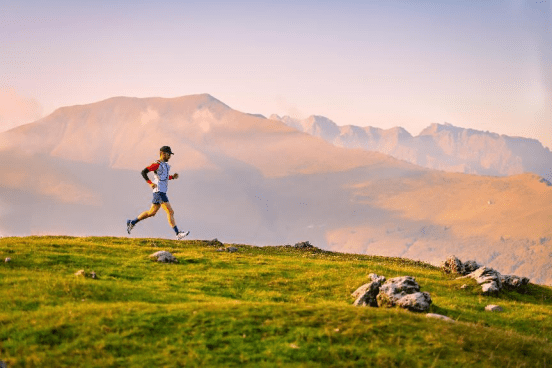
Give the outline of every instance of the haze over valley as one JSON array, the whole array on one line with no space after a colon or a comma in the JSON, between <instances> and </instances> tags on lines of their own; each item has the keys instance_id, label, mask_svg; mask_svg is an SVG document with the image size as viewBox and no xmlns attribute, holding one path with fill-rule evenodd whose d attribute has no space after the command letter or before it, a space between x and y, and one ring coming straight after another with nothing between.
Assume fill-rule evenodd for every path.
<instances>
[{"instance_id":1,"label":"haze over valley","mask_svg":"<svg viewBox=\"0 0 553 369\"><path fill-rule=\"evenodd\" d=\"M98 235L126 236L125 222L149 207L152 192L139 174L142 169L156 160L160 146L169 145L175 153L169 163L181 178L170 182L168 194L180 228L190 230L192 238L261 245L293 244L306 239L319 248L337 251L408 257L437 264L453 253L463 260L473 259L505 273L526 276L536 283L551 284L551 186L551 152L536 141L434 124L415 137L400 128L388 131L372 127L336 127L319 117L312 117L308 122L273 116L268 119L235 110L210 95L205 94L170 98L143 98L117 97L90 104L64 107L35 122L0 133L0 235L19 236L35 234ZM164 215L160 215L138 224L130 237L173 237Z\"/></svg>"}]
</instances>

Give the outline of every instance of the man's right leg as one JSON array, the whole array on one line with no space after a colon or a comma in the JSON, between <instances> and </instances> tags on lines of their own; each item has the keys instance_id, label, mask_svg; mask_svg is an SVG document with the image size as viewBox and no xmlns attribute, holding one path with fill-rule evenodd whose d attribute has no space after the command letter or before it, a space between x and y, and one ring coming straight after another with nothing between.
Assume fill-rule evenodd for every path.
<instances>
[{"instance_id":1,"label":"man's right leg","mask_svg":"<svg viewBox=\"0 0 553 369\"><path fill-rule=\"evenodd\" d=\"M155 216L157 212L160 208L162 204L152 204L151 208L148 210L143 212L134 220L128 220L127 223L127 230L129 234L134 226L135 226L135 224L144 219Z\"/></svg>"},{"instance_id":2,"label":"man's right leg","mask_svg":"<svg viewBox=\"0 0 553 369\"><path fill-rule=\"evenodd\" d=\"M162 204L152 204L151 208L147 211L142 212L137 218L138 221L140 221L149 217L151 217L155 216L158 210L160 209L161 205Z\"/></svg>"}]
</instances>

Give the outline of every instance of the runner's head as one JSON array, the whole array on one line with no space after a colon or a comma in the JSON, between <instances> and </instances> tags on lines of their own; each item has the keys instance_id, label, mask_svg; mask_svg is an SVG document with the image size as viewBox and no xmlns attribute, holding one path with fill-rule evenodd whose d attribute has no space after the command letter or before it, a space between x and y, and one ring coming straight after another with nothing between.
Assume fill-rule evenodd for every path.
<instances>
[{"instance_id":1,"label":"runner's head","mask_svg":"<svg viewBox=\"0 0 553 369\"><path fill-rule=\"evenodd\" d=\"M170 159L171 155L175 155L174 154L169 146L162 146L160 149L160 157L163 161L167 162Z\"/></svg>"}]
</instances>

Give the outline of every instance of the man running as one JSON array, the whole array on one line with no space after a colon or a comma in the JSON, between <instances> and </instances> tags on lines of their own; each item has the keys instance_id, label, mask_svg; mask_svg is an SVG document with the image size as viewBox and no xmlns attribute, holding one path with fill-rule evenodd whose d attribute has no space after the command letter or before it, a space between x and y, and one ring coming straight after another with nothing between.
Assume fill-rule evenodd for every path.
<instances>
[{"instance_id":1,"label":"man running","mask_svg":"<svg viewBox=\"0 0 553 369\"><path fill-rule=\"evenodd\" d=\"M140 221L147 218L155 216L161 206L166 211L169 223L175 232L178 240L184 239L190 232L179 231L174 219L174 212L170 204L166 194L168 187L168 180L178 179L178 174L169 175L170 167L167 163L173 153L168 145L160 148L160 159L149 166L142 170L141 174L153 190L153 201L150 209L141 213L135 220L127 220L127 232L130 234L134 226ZM147 173L151 171L154 172L154 179L153 183L149 178Z\"/></svg>"}]
</instances>

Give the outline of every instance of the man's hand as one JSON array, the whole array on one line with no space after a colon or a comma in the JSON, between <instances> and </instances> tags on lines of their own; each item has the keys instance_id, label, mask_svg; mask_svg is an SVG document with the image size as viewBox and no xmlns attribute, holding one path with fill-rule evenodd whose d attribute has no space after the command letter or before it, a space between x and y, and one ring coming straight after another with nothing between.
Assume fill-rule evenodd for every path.
<instances>
[{"instance_id":1,"label":"man's hand","mask_svg":"<svg viewBox=\"0 0 553 369\"><path fill-rule=\"evenodd\" d=\"M172 179L177 179L179 175L177 174L179 173L174 173L172 177L174 178Z\"/></svg>"},{"instance_id":2,"label":"man's hand","mask_svg":"<svg viewBox=\"0 0 553 369\"><path fill-rule=\"evenodd\" d=\"M157 187L157 184L153 183L151 183L150 186L153 190L154 189Z\"/></svg>"}]
</instances>

